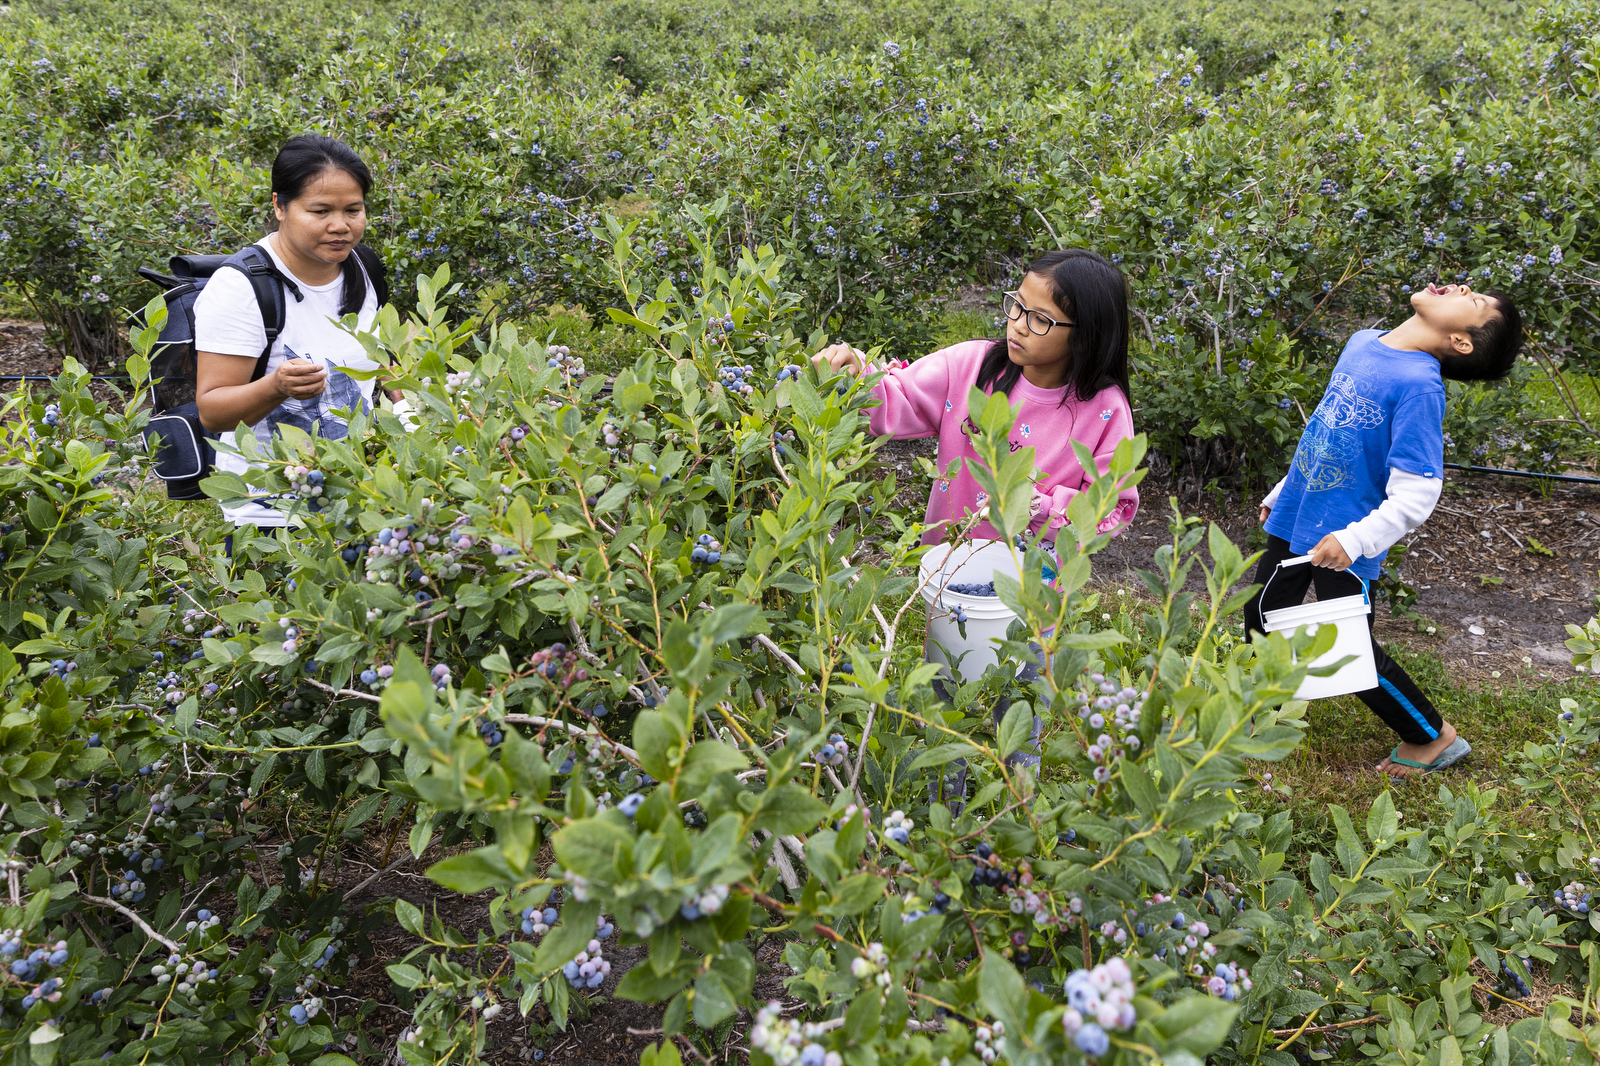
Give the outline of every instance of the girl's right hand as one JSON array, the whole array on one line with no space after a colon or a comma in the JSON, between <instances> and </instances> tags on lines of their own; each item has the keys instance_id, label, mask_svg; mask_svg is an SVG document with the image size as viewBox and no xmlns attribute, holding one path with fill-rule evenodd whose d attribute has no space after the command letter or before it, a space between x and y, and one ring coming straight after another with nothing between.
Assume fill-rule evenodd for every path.
<instances>
[{"instance_id":1,"label":"girl's right hand","mask_svg":"<svg viewBox=\"0 0 1600 1066\"><path fill-rule=\"evenodd\" d=\"M310 399L322 395L327 383L327 372L325 368L308 360L294 359L284 361L275 370L272 376L275 389L285 399Z\"/></svg>"},{"instance_id":2,"label":"girl's right hand","mask_svg":"<svg viewBox=\"0 0 1600 1066\"><path fill-rule=\"evenodd\" d=\"M865 367L865 353L847 344L841 343L825 348L813 356L813 365L819 367L825 362L834 370L840 370L848 374L859 374Z\"/></svg>"}]
</instances>

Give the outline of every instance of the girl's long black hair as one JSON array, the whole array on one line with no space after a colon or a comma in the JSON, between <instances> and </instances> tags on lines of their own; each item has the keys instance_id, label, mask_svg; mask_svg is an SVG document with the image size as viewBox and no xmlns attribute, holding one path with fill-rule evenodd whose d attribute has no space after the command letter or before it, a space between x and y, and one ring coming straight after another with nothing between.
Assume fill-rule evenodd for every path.
<instances>
[{"instance_id":1,"label":"girl's long black hair","mask_svg":"<svg viewBox=\"0 0 1600 1066\"><path fill-rule=\"evenodd\" d=\"M359 184L364 197L370 193L373 181L369 168L354 151L341 141L324 135L305 134L290 138L279 150L271 167L271 186L280 208L302 195L310 182L329 170L344 171ZM367 279L353 247L341 267L344 282L340 310L341 315L359 313L367 294Z\"/></svg>"},{"instance_id":2,"label":"girl's long black hair","mask_svg":"<svg viewBox=\"0 0 1600 1066\"><path fill-rule=\"evenodd\" d=\"M1068 344L1068 389L1063 399L1087 400L1113 384L1131 399L1128 366L1129 312L1125 277L1116 265L1088 249L1065 249L1043 253L1028 265L1027 272L1045 278L1057 305L1072 323ZM985 354L975 383L979 389L1012 393L1024 369L1010 359L1007 341L1003 336Z\"/></svg>"}]
</instances>

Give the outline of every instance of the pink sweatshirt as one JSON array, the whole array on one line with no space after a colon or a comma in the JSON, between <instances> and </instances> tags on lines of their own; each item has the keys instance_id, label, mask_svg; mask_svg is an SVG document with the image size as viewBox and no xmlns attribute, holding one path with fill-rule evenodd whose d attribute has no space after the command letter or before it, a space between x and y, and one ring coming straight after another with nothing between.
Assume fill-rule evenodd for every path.
<instances>
[{"instance_id":1,"label":"pink sweatshirt","mask_svg":"<svg viewBox=\"0 0 1600 1066\"><path fill-rule=\"evenodd\" d=\"M1133 435L1132 414L1128 400L1117 386L1108 387L1086 402L1061 402L1068 388L1042 389L1021 378L1008 398L1023 405L1010 437L1012 450L1035 447L1037 471L1030 532L1048 523L1048 539L1067 522L1066 511L1071 499L1089 482L1069 442L1076 440L1088 447L1102 473L1107 469L1118 442ZM942 472L956 459L979 462L969 437L967 396L977 377L989 340L973 340L948 347L889 372L874 390L881 403L870 412L870 431L903 440L938 436L937 464ZM936 479L927 508L925 543L937 543L949 528L982 509L989 500L964 463L956 477ZM1115 509L1097 528L1106 533L1132 520L1140 500L1135 487L1122 491ZM986 522L979 522L971 534L976 539L999 539L999 533Z\"/></svg>"}]
</instances>

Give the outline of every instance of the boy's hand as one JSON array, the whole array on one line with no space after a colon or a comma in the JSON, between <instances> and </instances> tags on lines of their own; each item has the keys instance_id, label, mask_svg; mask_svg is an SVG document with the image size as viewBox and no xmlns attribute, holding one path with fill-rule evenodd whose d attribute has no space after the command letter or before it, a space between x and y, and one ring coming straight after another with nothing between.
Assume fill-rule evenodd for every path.
<instances>
[{"instance_id":1,"label":"boy's hand","mask_svg":"<svg viewBox=\"0 0 1600 1066\"><path fill-rule=\"evenodd\" d=\"M1260 521L1263 526L1270 516L1272 508L1263 504L1260 508Z\"/></svg>"},{"instance_id":2,"label":"boy's hand","mask_svg":"<svg viewBox=\"0 0 1600 1066\"><path fill-rule=\"evenodd\" d=\"M1313 565L1338 570L1345 570L1353 563L1338 540L1333 534L1328 534L1313 548L1310 554Z\"/></svg>"}]
</instances>

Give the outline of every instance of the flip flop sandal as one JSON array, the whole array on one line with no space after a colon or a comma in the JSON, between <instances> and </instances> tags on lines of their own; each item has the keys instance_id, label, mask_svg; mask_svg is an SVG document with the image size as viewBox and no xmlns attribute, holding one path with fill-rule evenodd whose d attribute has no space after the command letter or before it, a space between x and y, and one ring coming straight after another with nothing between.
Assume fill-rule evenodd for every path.
<instances>
[{"instance_id":1,"label":"flip flop sandal","mask_svg":"<svg viewBox=\"0 0 1600 1066\"><path fill-rule=\"evenodd\" d=\"M1471 746L1465 739L1458 737L1431 763L1425 764L1397 756L1398 744L1391 753L1390 762L1429 773L1439 772L1459 762L1472 752Z\"/></svg>"}]
</instances>

